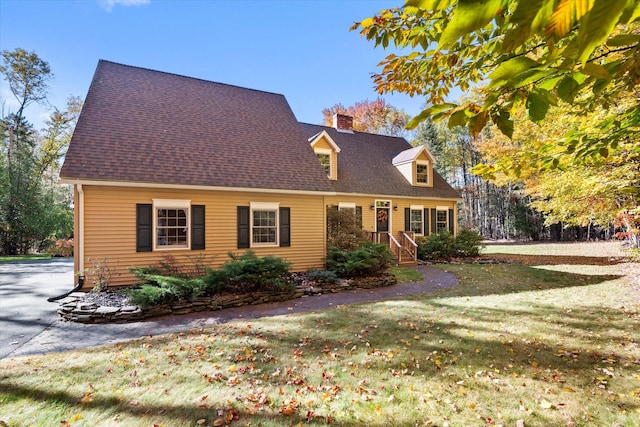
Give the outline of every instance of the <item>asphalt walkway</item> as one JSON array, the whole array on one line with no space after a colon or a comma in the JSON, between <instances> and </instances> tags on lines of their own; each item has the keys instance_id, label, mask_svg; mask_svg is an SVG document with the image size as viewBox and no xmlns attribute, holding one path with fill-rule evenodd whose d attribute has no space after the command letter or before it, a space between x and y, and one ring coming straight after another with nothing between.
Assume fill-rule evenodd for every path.
<instances>
[{"instance_id":1,"label":"asphalt walkway","mask_svg":"<svg viewBox=\"0 0 640 427\"><path fill-rule=\"evenodd\" d=\"M176 316L164 316L137 322L114 324L84 324L69 322L57 319L37 335L11 350L8 354L0 355L0 359L20 357L96 347L148 336L153 336L218 325L231 321L329 309L339 306L387 299L423 293L458 285L456 278L451 274L430 266L413 266L426 277L423 281L365 290L355 290L311 296L287 301L207 312L200 312Z\"/></svg>"}]
</instances>

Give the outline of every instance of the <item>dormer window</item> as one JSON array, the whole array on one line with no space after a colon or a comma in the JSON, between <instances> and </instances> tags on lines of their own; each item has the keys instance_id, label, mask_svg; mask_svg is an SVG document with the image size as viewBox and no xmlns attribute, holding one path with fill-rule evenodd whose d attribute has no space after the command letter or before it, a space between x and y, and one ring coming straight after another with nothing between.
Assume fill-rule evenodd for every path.
<instances>
[{"instance_id":1,"label":"dormer window","mask_svg":"<svg viewBox=\"0 0 640 427\"><path fill-rule=\"evenodd\" d=\"M426 162L416 162L416 183L419 184L429 184L429 164Z\"/></svg>"},{"instance_id":2,"label":"dormer window","mask_svg":"<svg viewBox=\"0 0 640 427\"><path fill-rule=\"evenodd\" d=\"M334 180L338 180L338 154L341 150L326 131L322 131L309 139L310 144L320 163L329 179Z\"/></svg>"},{"instance_id":3,"label":"dormer window","mask_svg":"<svg viewBox=\"0 0 640 427\"><path fill-rule=\"evenodd\" d=\"M325 170L325 174L329 177L331 176L331 156L330 154L322 153L316 153L316 155L320 163L324 169Z\"/></svg>"},{"instance_id":4,"label":"dormer window","mask_svg":"<svg viewBox=\"0 0 640 427\"><path fill-rule=\"evenodd\" d=\"M433 165L436 161L426 147L424 145L412 148L401 152L393 158L392 163L412 186L422 186L431 187L433 184Z\"/></svg>"}]
</instances>

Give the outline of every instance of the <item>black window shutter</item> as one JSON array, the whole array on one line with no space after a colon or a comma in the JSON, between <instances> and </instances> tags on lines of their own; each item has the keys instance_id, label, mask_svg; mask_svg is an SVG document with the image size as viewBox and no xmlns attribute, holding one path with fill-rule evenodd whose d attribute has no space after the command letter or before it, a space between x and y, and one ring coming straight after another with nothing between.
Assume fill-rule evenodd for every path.
<instances>
[{"instance_id":1,"label":"black window shutter","mask_svg":"<svg viewBox=\"0 0 640 427\"><path fill-rule=\"evenodd\" d=\"M362 227L362 206L356 206L356 214L358 225L361 229Z\"/></svg>"},{"instance_id":2,"label":"black window shutter","mask_svg":"<svg viewBox=\"0 0 640 427\"><path fill-rule=\"evenodd\" d=\"M409 231L411 230L411 226L410 221L411 215L410 208L405 208L404 213L405 214L404 217L405 220L404 231Z\"/></svg>"},{"instance_id":3,"label":"black window shutter","mask_svg":"<svg viewBox=\"0 0 640 427\"><path fill-rule=\"evenodd\" d=\"M246 206L237 206L237 226L238 230L237 247L238 249L245 248L249 248L250 246L249 234L250 230L250 207Z\"/></svg>"},{"instance_id":4,"label":"black window shutter","mask_svg":"<svg viewBox=\"0 0 640 427\"><path fill-rule=\"evenodd\" d=\"M205 205L191 205L191 250L201 250L205 249Z\"/></svg>"},{"instance_id":5,"label":"black window shutter","mask_svg":"<svg viewBox=\"0 0 640 427\"><path fill-rule=\"evenodd\" d=\"M279 209L280 235L280 247L288 247L291 245L290 236L290 208L286 207L282 207Z\"/></svg>"},{"instance_id":6,"label":"black window shutter","mask_svg":"<svg viewBox=\"0 0 640 427\"><path fill-rule=\"evenodd\" d=\"M152 232L153 228L152 223L153 218L152 211L152 204L136 204L136 252L147 252L152 251Z\"/></svg>"},{"instance_id":7,"label":"black window shutter","mask_svg":"<svg viewBox=\"0 0 640 427\"><path fill-rule=\"evenodd\" d=\"M423 233L425 236L429 235L429 209L427 208L425 208L423 212Z\"/></svg>"},{"instance_id":8,"label":"black window shutter","mask_svg":"<svg viewBox=\"0 0 640 427\"><path fill-rule=\"evenodd\" d=\"M431 210L431 233L433 234L437 233L437 217L436 210L437 209L433 208Z\"/></svg>"},{"instance_id":9,"label":"black window shutter","mask_svg":"<svg viewBox=\"0 0 640 427\"><path fill-rule=\"evenodd\" d=\"M448 211L449 221L449 230L451 234L454 234L454 211L453 209L449 209Z\"/></svg>"}]
</instances>

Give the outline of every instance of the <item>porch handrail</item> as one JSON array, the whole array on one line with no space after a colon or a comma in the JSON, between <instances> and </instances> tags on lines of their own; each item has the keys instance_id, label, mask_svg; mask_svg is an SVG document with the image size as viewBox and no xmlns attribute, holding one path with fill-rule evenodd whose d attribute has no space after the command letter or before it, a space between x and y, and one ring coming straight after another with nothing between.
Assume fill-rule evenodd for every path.
<instances>
[{"instance_id":1,"label":"porch handrail","mask_svg":"<svg viewBox=\"0 0 640 427\"><path fill-rule=\"evenodd\" d=\"M397 240L391 233L387 232L387 234L389 237L389 246L391 250L395 255L399 264L401 261L402 251L402 247L400 243Z\"/></svg>"},{"instance_id":2,"label":"porch handrail","mask_svg":"<svg viewBox=\"0 0 640 427\"><path fill-rule=\"evenodd\" d=\"M407 250L407 251L412 257L415 262L417 262L418 249L418 245L417 244L406 232L402 232L402 247ZM409 242L409 245L406 245L405 242Z\"/></svg>"}]
</instances>

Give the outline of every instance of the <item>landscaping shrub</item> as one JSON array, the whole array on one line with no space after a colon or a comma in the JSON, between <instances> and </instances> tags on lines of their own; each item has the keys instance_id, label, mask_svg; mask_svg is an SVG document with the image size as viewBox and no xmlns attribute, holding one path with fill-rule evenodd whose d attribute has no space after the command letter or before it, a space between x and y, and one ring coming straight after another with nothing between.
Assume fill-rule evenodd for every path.
<instances>
[{"instance_id":1,"label":"landscaping shrub","mask_svg":"<svg viewBox=\"0 0 640 427\"><path fill-rule=\"evenodd\" d=\"M289 277L289 269L291 264L278 257L268 256L260 258L252 251L250 250L241 255L229 254L231 260L224 264L220 269L225 277L224 282L224 290L239 293L253 292L267 290L275 290L279 291L292 290L294 286ZM219 273L214 273L215 281L220 280Z\"/></svg>"},{"instance_id":2,"label":"landscaping shrub","mask_svg":"<svg viewBox=\"0 0 640 427\"><path fill-rule=\"evenodd\" d=\"M188 279L205 276L208 270L207 266L209 263L207 259L204 255L186 255L188 262L180 264L174 255L165 254L160 257L158 263L142 267L130 267L129 271L144 283L148 281L148 276L153 275L184 278Z\"/></svg>"},{"instance_id":3,"label":"landscaping shrub","mask_svg":"<svg viewBox=\"0 0 640 427\"><path fill-rule=\"evenodd\" d=\"M415 240L418 245L418 258L422 260L447 260L456 257L473 257L479 255L481 238L475 230L464 229L460 232L457 238L450 234L447 230L443 230L439 233L423 237L419 237Z\"/></svg>"},{"instance_id":4,"label":"landscaping shrub","mask_svg":"<svg viewBox=\"0 0 640 427\"><path fill-rule=\"evenodd\" d=\"M350 251L345 251L335 247L331 247L325 260L327 270L334 271L338 277L349 278L362 277L378 275L385 273L390 266L393 259L391 254L387 246L383 244L377 244L366 242L357 249Z\"/></svg>"},{"instance_id":5,"label":"landscaping shrub","mask_svg":"<svg viewBox=\"0 0 640 427\"><path fill-rule=\"evenodd\" d=\"M459 233L455 240L456 257L477 257L480 253L480 247L482 238L477 231L470 229L462 229Z\"/></svg>"},{"instance_id":6,"label":"landscaping shrub","mask_svg":"<svg viewBox=\"0 0 640 427\"><path fill-rule=\"evenodd\" d=\"M131 303L146 308L175 301L176 297L170 289L155 285L145 284L137 288L131 289L124 291L126 295L128 295Z\"/></svg>"},{"instance_id":7,"label":"landscaping shrub","mask_svg":"<svg viewBox=\"0 0 640 427\"><path fill-rule=\"evenodd\" d=\"M334 271L317 269L308 271L307 275L308 279L320 285L335 285L339 283L339 279Z\"/></svg>"},{"instance_id":8,"label":"landscaping shrub","mask_svg":"<svg viewBox=\"0 0 640 427\"><path fill-rule=\"evenodd\" d=\"M445 260L454 257L456 252L455 247L455 240L452 234L451 234L446 230L442 230L440 233L418 238L418 258L424 260Z\"/></svg>"},{"instance_id":9,"label":"landscaping shrub","mask_svg":"<svg viewBox=\"0 0 640 427\"><path fill-rule=\"evenodd\" d=\"M158 271L176 271L168 261L163 257L164 264L129 269L142 281L138 287L127 291L132 303L145 307L182 300L190 300L202 296L212 296L224 292L243 293L265 291L284 291L293 290L294 286L289 277L290 264L280 258L269 256L258 258L252 250L240 255L229 254L231 260L226 263L218 270L209 270L205 276L185 278L157 274Z\"/></svg>"},{"instance_id":10,"label":"landscaping shrub","mask_svg":"<svg viewBox=\"0 0 640 427\"><path fill-rule=\"evenodd\" d=\"M147 283L143 284L138 288L131 289L126 292L129 296L132 303L147 307L160 304L183 300L190 300L209 293L208 287L202 278L195 278L187 279L176 277L156 275L147 275L142 277Z\"/></svg>"}]
</instances>

